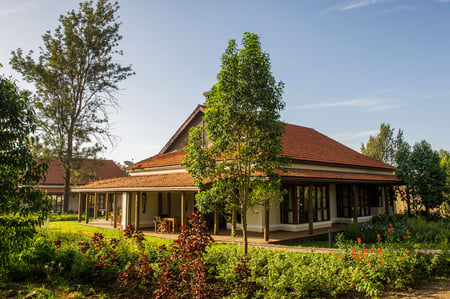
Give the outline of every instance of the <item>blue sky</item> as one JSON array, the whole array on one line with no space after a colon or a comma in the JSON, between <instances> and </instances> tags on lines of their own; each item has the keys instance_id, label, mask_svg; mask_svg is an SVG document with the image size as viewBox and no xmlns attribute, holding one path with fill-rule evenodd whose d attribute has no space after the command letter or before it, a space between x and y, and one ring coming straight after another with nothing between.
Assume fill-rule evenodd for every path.
<instances>
[{"instance_id":1,"label":"blue sky","mask_svg":"<svg viewBox=\"0 0 450 299\"><path fill-rule=\"evenodd\" d=\"M274 78L285 83L284 99L287 108L282 112L282 121L312 128L358 151L361 144L377 133L382 122L404 130L406 140L411 144L425 139L436 149L450 150L450 0L437 0L271 1L259 0L235 1L191 0L169 1L127 1L121 0L119 13L123 38L120 45L125 55L118 58L123 64L132 64L136 75L123 82L118 97L120 108L111 115L112 131L118 138L115 145L104 152L104 157L121 162L132 159L136 162L158 153L196 106L204 101L202 94L214 84L220 67L220 58L231 38L240 41L244 31L253 32L260 36L263 50L270 54ZM37 51L42 44L41 36L47 31L57 28L59 15L78 7L78 1L40 0L0 0L0 27L2 31L0 46L0 62L4 65L0 72L18 79L19 86L28 87L8 65L11 50L18 48Z\"/></svg>"}]
</instances>

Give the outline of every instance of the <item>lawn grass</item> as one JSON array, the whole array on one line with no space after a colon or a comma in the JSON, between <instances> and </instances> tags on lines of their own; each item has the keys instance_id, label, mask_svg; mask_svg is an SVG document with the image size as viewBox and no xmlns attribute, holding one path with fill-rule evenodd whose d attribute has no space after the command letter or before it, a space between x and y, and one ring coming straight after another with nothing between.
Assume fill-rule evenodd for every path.
<instances>
[{"instance_id":1,"label":"lawn grass","mask_svg":"<svg viewBox=\"0 0 450 299\"><path fill-rule=\"evenodd\" d=\"M87 225L81 224L76 221L51 221L42 229L48 229L50 233L58 236L69 235L83 235L90 238L96 233L100 233L107 239L120 239L123 235L123 231L119 230L101 228ZM152 244L160 246L172 244L172 240L157 237L149 236L145 236L146 241Z\"/></svg>"}]
</instances>

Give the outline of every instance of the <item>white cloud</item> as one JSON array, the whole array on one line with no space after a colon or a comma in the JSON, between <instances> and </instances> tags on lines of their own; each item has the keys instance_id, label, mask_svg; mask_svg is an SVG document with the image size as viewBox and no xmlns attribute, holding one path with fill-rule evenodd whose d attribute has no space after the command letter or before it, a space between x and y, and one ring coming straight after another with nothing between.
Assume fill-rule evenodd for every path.
<instances>
[{"instance_id":1,"label":"white cloud","mask_svg":"<svg viewBox=\"0 0 450 299\"><path fill-rule=\"evenodd\" d=\"M329 136L333 139L344 144L349 147L357 151L360 151L361 143L365 142L371 136L376 136L379 132L379 130L371 130L367 131L353 132L348 132L331 135Z\"/></svg>"},{"instance_id":2,"label":"white cloud","mask_svg":"<svg viewBox=\"0 0 450 299\"><path fill-rule=\"evenodd\" d=\"M355 0L351 1L347 1L341 4L333 6L329 8L322 12L325 13L331 11L348 11L371 6L387 2L392 2L401 1L399 0ZM403 5L403 9L406 9L407 5ZM450 0L437 0L440 1L450 1Z\"/></svg>"},{"instance_id":3,"label":"white cloud","mask_svg":"<svg viewBox=\"0 0 450 299\"><path fill-rule=\"evenodd\" d=\"M378 111L387 110L401 106L398 100L392 99L369 99L361 98L359 99L355 99L344 101L328 102L308 104L301 105L296 107L295 109L325 109L336 108L340 107L367 108L371 111Z\"/></svg>"},{"instance_id":4,"label":"white cloud","mask_svg":"<svg viewBox=\"0 0 450 299\"><path fill-rule=\"evenodd\" d=\"M443 97L447 97L450 96L450 91L445 91L437 93L436 93L425 96L424 95L424 99L437 98ZM450 3L450 0L449 1Z\"/></svg>"},{"instance_id":5,"label":"white cloud","mask_svg":"<svg viewBox=\"0 0 450 299\"><path fill-rule=\"evenodd\" d=\"M37 2L35 1L28 1L20 3L17 3L20 1L9 2L14 4L14 5L10 7L2 7L0 11L0 16L6 16L15 14L19 13L23 11L32 9L35 7L36 7Z\"/></svg>"}]
</instances>

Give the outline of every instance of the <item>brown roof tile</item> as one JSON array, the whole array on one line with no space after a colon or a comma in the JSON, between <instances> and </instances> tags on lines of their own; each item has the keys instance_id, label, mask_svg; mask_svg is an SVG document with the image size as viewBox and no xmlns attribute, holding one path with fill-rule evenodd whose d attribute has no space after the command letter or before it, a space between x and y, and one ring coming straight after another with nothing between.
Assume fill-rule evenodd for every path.
<instances>
[{"instance_id":1,"label":"brown roof tile","mask_svg":"<svg viewBox=\"0 0 450 299\"><path fill-rule=\"evenodd\" d=\"M86 184L89 181L114 178L121 177L125 176L124 172L116 165L114 161L110 160L94 160L91 159L82 161L82 168L87 171L92 179L89 180L83 179L75 184L80 185ZM46 178L47 179L39 184L43 185L64 185L64 168L59 160L55 159L50 162ZM72 184L74 184L76 180L73 173L71 176L72 180Z\"/></svg>"},{"instance_id":2,"label":"brown roof tile","mask_svg":"<svg viewBox=\"0 0 450 299\"><path fill-rule=\"evenodd\" d=\"M147 188L153 189L170 187L179 188L195 188L194 182L191 176L186 172L177 172L173 173L136 176L130 176L106 180L97 181L86 185L74 188L72 189L81 191L87 189L121 189L125 190L132 188L140 188L145 190Z\"/></svg>"},{"instance_id":3,"label":"brown roof tile","mask_svg":"<svg viewBox=\"0 0 450 299\"><path fill-rule=\"evenodd\" d=\"M180 165L183 159L184 155L184 151L177 151L179 152L174 152L163 154L156 155L141 161L132 166L126 169L132 169L149 168L154 167L171 166Z\"/></svg>"},{"instance_id":4,"label":"brown roof tile","mask_svg":"<svg viewBox=\"0 0 450 299\"><path fill-rule=\"evenodd\" d=\"M365 156L334 140L318 132L313 129L290 124L286 124L286 130L282 138L284 155L288 156L293 160L315 163L335 164L353 166L388 169L393 169L395 168L375 159Z\"/></svg>"}]
</instances>

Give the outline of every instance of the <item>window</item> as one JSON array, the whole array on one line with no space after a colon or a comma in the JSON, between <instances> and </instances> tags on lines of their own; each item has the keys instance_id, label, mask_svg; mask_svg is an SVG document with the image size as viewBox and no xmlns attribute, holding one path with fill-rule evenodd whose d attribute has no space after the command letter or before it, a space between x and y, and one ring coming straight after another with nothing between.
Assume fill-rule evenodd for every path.
<instances>
[{"instance_id":1,"label":"window","mask_svg":"<svg viewBox=\"0 0 450 299\"><path fill-rule=\"evenodd\" d=\"M336 188L337 210L338 217L351 218L353 217L352 208L354 200L353 190L351 185L337 185ZM358 216L370 216L370 208L371 204L374 200L374 198L378 198L376 191L373 186L367 185L358 185L356 188L356 200L358 200L358 204L357 213Z\"/></svg>"},{"instance_id":2,"label":"window","mask_svg":"<svg viewBox=\"0 0 450 299\"><path fill-rule=\"evenodd\" d=\"M313 214L313 222L329 221L329 196L328 187L325 185L308 186L304 185L298 185L296 186L290 186L285 189L288 190L280 206L280 212L281 222L287 224L300 224L309 222L309 205L308 197L311 195Z\"/></svg>"},{"instance_id":3,"label":"window","mask_svg":"<svg viewBox=\"0 0 450 299\"><path fill-rule=\"evenodd\" d=\"M61 214L63 210L63 207L64 199L63 195L53 195L52 198L52 206L55 213L57 213Z\"/></svg>"}]
</instances>

